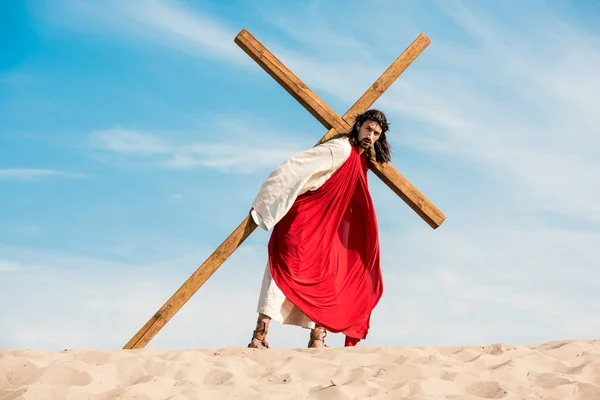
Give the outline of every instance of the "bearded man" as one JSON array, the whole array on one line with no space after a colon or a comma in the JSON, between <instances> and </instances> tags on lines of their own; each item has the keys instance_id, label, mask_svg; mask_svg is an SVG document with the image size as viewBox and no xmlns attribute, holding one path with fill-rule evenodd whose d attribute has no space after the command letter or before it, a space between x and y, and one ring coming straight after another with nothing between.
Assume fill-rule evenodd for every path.
<instances>
[{"instance_id":1,"label":"bearded man","mask_svg":"<svg viewBox=\"0 0 600 400\"><path fill-rule=\"evenodd\" d=\"M367 336L372 311L380 299L383 292L380 264L378 225L368 186L367 172L370 156L380 163L391 162L391 150L386 138L389 127L385 114L378 110L369 110L357 116L349 134L328 141L293 156L276 168L262 185L249 213L258 226L265 230L273 229L268 245L268 257L257 308L258 317L249 348L270 348L266 338L271 320L310 329L309 348L326 346L324 340L326 332L345 333L345 346L354 346Z\"/></svg>"}]
</instances>

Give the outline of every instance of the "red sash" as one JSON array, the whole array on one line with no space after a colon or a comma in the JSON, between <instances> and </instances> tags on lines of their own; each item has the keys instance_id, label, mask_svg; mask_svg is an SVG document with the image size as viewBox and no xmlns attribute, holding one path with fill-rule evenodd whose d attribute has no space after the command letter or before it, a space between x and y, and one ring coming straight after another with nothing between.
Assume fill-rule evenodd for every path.
<instances>
[{"instance_id":1,"label":"red sash","mask_svg":"<svg viewBox=\"0 0 600 400\"><path fill-rule=\"evenodd\" d=\"M289 211L274 227L268 246L270 269L275 282L289 300L313 321L333 333L343 332L346 336L345 346L353 346L366 337L369 329L371 313L383 294L383 286L380 268L380 255L377 220L368 188L366 157L358 153L358 148L353 146L350 157L326 183L316 191L310 191L298 197Z\"/></svg>"}]
</instances>

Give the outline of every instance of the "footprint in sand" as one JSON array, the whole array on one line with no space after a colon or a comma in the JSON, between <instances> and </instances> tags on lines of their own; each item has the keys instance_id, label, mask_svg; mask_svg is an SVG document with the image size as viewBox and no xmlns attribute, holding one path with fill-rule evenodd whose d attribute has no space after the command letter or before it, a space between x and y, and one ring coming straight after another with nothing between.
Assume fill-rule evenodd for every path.
<instances>
[{"instance_id":1,"label":"footprint in sand","mask_svg":"<svg viewBox=\"0 0 600 400\"><path fill-rule=\"evenodd\" d=\"M596 385L591 384L587 383L577 383L579 399L582 400L593 400L600 399L600 388Z\"/></svg>"},{"instance_id":2,"label":"footprint in sand","mask_svg":"<svg viewBox=\"0 0 600 400\"><path fill-rule=\"evenodd\" d=\"M7 359L0 363L0 370L5 370L10 371L5 374L6 387L10 389L32 384L32 383L36 382L44 370L38 368L32 363L28 361L24 361L19 363L15 360L9 360Z\"/></svg>"},{"instance_id":3,"label":"footprint in sand","mask_svg":"<svg viewBox=\"0 0 600 400\"><path fill-rule=\"evenodd\" d=\"M230 372L222 370L215 370L217 371L212 371L207 374L204 380L204 384L209 385L214 385L216 386L228 382L234 375Z\"/></svg>"},{"instance_id":4,"label":"footprint in sand","mask_svg":"<svg viewBox=\"0 0 600 400\"><path fill-rule=\"evenodd\" d=\"M564 377L557 374L549 373L543 373L536 378L535 383L541 387L546 389L550 389L558 386L572 383L572 381Z\"/></svg>"},{"instance_id":5,"label":"footprint in sand","mask_svg":"<svg viewBox=\"0 0 600 400\"><path fill-rule=\"evenodd\" d=\"M497 382L491 381L486 381L482 382L479 382L472 385L467 388L468 393L478 397L490 399L499 399L504 397L507 395L507 391L500 386Z\"/></svg>"},{"instance_id":6,"label":"footprint in sand","mask_svg":"<svg viewBox=\"0 0 600 400\"><path fill-rule=\"evenodd\" d=\"M153 375L144 375L132 381L133 386L134 385L146 383L150 382L156 379L157 378Z\"/></svg>"},{"instance_id":7,"label":"footprint in sand","mask_svg":"<svg viewBox=\"0 0 600 400\"><path fill-rule=\"evenodd\" d=\"M292 379L290 374L278 374L274 373L267 376L266 379L267 382L277 384L286 384L290 383Z\"/></svg>"},{"instance_id":8,"label":"footprint in sand","mask_svg":"<svg viewBox=\"0 0 600 400\"><path fill-rule=\"evenodd\" d=\"M453 382L458 374L458 373L450 371L442 371L440 374L440 379L442 379L449 382Z\"/></svg>"},{"instance_id":9,"label":"footprint in sand","mask_svg":"<svg viewBox=\"0 0 600 400\"><path fill-rule=\"evenodd\" d=\"M49 368L41 374L38 380L39 383L43 383L48 385L71 386L84 386L89 385L92 381L92 377L87 371L83 371L64 365L57 365Z\"/></svg>"},{"instance_id":10,"label":"footprint in sand","mask_svg":"<svg viewBox=\"0 0 600 400\"><path fill-rule=\"evenodd\" d=\"M22 399L25 394L28 390L27 388L23 388L17 390L11 391L7 391L3 392L2 397L0 397L0 399L5 400L13 400Z\"/></svg>"},{"instance_id":11,"label":"footprint in sand","mask_svg":"<svg viewBox=\"0 0 600 400\"><path fill-rule=\"evenodd\" d=\"M309 389L309 394L306 398L306 400L342 400L350 398L364 398L368 396L356 395L356 388L346 388L338 386L332 384L330 385L323 385L315 387Z\"/></svg>"},{"instance_id":12,"label":"footprint in sand","mask_svg":"<svg viewBox=\"0 0 600 400\"><path fill-rule=\"evenodd\" d=\"M332 382L334 382L339 385L343 385L355 382L359 382L364 380L366 376L365 369L363 368L354 368L350 369L342 367L341 366L331 378Z\"/></svg>"},{"instance_id":13,"label":"footprint in sand","mask_svg":"<svg viewBox=\"0 0 600 400\"><path fill-rule=\"evenodd\" d=\"M87 351L80 353L74 353L73 359L94 365L103 365L111 363L113 355L111 352L95 351L89 350L91 351Z\"/></svg>"}]
</instances>

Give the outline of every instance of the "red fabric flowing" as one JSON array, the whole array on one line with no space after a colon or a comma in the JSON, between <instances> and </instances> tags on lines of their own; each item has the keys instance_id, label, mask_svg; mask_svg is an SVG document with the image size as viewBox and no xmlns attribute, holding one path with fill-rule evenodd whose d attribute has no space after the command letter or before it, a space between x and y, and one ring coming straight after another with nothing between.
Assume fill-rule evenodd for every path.
<instances>
[{"instance_id":1,"label":"red fabric flowing","mask_svg":"<svg viewBox=\"0 0 600 400\"><path fill-rule=\"evenodd\" d=\"M313 321L333 333L344 333L346 337L345 346L353 346L366 337L369 329L371 312L381 298L383 286L380 268L380 254L377 221L368 187L366 159L354 145L350 157L332 177L316 191L310 191L298 197L289 211L275 226L269 241L268 250L271 273L275 282L289 300Z\"/></svg>"}]
</instances>

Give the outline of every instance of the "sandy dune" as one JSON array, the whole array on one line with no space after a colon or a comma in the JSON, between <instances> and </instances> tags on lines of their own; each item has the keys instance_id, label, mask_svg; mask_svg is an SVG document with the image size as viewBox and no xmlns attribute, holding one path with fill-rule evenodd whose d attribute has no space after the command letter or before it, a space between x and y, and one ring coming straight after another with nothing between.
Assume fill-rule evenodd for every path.
<instances>
[{"instance_id":1,"label":"sandy dune","mask_svg":"<svg viewBox=\"0 0 600 400\"><path fill-rule=\"evenodd\" d=\"M150 349L127 351L100 351L77 349L60 352L48 352L24 350L0 350L0 400L25 399L137 399L365 399L561 399L600 400L600 341L562 341L533 346L515 346L499 344L481 347L363 347L319 350L299 349L253 350L237 347L214 350L191 350L173 351Z\"/></svg>"}]
</instances>

